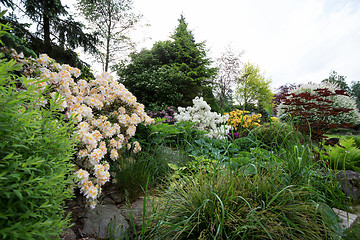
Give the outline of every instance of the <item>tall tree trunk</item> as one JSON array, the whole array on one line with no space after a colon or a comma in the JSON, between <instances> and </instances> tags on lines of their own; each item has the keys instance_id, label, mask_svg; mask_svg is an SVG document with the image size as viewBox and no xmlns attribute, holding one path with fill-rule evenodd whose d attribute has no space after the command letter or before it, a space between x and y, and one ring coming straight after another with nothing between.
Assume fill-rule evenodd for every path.
<instances>
[{"instance_id":1,"label":"tall tree trunk","mask_svg":"<svg viewBox=\"0 0 360 240\"><path fill-rule=\"evenodd\" d=\"M105 66L104 71L106 72L108 71L110 55L110 47L111 33L112 21L111 9L110 0L108 3L108 26L106 40L106 45L105 62Z\"/></svg>"},{"instance_id":2,"label":"tall tree trunk","mask_svg":"<svg viewBox=\"0 0 360 240\"><path fill-rule=\"evenodd\" d=\"M220 98L219 96L220 100L220 104L221 112L224 110L225 104L225 89L224 85L221 89Z\"/></svg>"},{"instance_id":3,"label":"tall tree trunk","mask_svg":"<svg viewBox=\"0 0 360 240\"><path fill-rule=\"evenodd\" d=\"M107 72L108 70L109 65L110 51L110 27L109 25L108 31L108 35L106 41L106 51L105 62L105 66L104 71Z\"/></svg>"},{"instance_id":4,"label":"tall tree trunk","mask_svg":"<svg viewBox=\"0 0 360 240\"><path fill-rule=\"evenodd\" d=\"M45 51L49 52L51 51L51 47L50 30L50 20L48 16L48 7L46 2L44 2L44 6L43 21L43 29L44 37Z\"/></svg>"}]
</instances>

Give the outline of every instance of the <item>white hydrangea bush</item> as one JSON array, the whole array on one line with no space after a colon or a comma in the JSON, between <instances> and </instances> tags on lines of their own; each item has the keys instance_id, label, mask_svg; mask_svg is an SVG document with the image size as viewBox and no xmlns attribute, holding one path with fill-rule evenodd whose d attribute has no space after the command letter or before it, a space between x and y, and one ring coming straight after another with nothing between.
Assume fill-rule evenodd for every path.
<instances>
[{"instance_id":1,"label":"white hydrangea bush","mask_svg":"<svg viewBox=\"0 0 360 240\"><path fill-rule=\"evenodd\" d=\"M181 107L178 108L178 112L174 117L176 122L187 121L195 122L194 127L199 130L204 130L208 132L207 136L211 138L221 139L225 139L231 127L226 125L229 115L222 115L215 112L211 112L211 107L204 101L202 97L197 97L192 100L194 105L185 108Z\"/></svg>"},{"instance_id":2,"label":"white hydrangea bush","mask_svg":"<svg viewBox=\"0 0 360 240\"><path fill-rule=\"evenodd\" d=\"M338 95L331 95L324 98L332 101L332 106L335 108L339 108L354 109L347 113L340 113L336 115L329 116L326 120L331 123L340 124L347 123L355 125L360 123L360 114L357 108L355 99L349 96L342 95L336 94ZM308 92L315 95L316 94L315 89L322 89L326 88L333 93L337 90L341 89L335 84L326 82L328 83L310 83L302 85L294 89L289 93L299 94L303 92ZM294 109L298 106L284 105L282 101L278 107L278 116L280 120L286 120L288 116L287 112L290 109ZM314 121L318 120L322 120L322 116L317 116L309 112L308 118L312 118ZM308 100L310 104L311 102L318 103L314 100ZM287 96L287 98L291 98L293 96Z\"/></svg>"},{"instance_id":3,"label":"white hydrangea bush","mask_svg":"<svg viewBox=\"0 0 360 240\"><path fill-rule=\"evenodd\" d=\"M101 187L110 180L110 175L109 170L110 166L107 160L116 161L123 151L129 150L135 153L141 151L141 147L138 142L130 143L129 139L135 135L137 125L143 122L146 125L153 123L154 120L147 115L144 110L144 105L138 103L135 96L125 88L125 86L114 79L109 73L104 73L89 81L78 79L81 74L80 70L65 64L61 65L43 53L38 59L21 59L21 55L12 54L20 63L24 64L24 73L27 79L27 84L37 84L40 91L44 93L44 97L39 104L43 105L47 104L48 100L62 100L61 109L67 118L73 120L76 124L77 130L74 135L79 141L79 150L76 156L76 163L78 170L74 173L78 182L81 192L87 199L90 207L94 208L101 193ZM39 79L44 81L39 83ZM50 90L50 94L46 93Z\"/></svg>"}]
</instances>

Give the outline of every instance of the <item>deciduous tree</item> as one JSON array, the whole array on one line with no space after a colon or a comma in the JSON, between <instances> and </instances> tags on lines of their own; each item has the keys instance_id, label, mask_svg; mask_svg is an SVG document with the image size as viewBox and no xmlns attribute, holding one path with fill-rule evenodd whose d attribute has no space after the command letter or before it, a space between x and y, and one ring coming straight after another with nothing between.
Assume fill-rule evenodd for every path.
<instances>
[{"instance_id":1,"label":"deciduous tree","mask_svg":"<svg viewBox=\"0 0 360 240\"><path fill-rule=\"evenodd\" d=\"M353 81L351 84L351 88L350 93L355 99L356 100L357 108L360 109L360 81Z\"/></svg>"},{"instance_id":2,"label":"deciduous tree","mask_svg":"<svg viewBox=\"0 0 360 240\"><path fill-rule=\"evenodd\" d=\"M346 80L346 76L339 75L336 71L332 70L328 78L327 78L321 81L324 83L331 83L336 84L339 88L340 89L344 90L348 93L350 93L350 89L348 85L345 80Z\"/></svg>"},{"instance_id":3,"label":"deciduous tree","mask_svg":"<svg viewBox=\"0 0 360 240\"><path fill-rule=\"evenodd\" d=\"M229 46L222 54L220 58L218 58L217 63L218 71L216 76L214 80L216 84L215 88L217 95L218 100L219 98L220 106L221 110L223 110L226 103L232 102L232 87L234 87L238 80L241 75L242 63L240 59L243 53L244 52L238 53L234 52Z\"/></svg>"},{"instance_id":4,"label":"deciduous tree","mask_svg":"<svg viewBox=\"0 0 360 240\"><path fill-rule=\"evenodd\" d=\"M262 108L266 106L271 103L273 96L270 86L271 82L271 78L266 78L257 65L248 63L243 68L242 74L238 80L236 91L236 99L244 106L245 110L249 104L255 104L258 108Z\"/></svg>"},{"instance_id":5,"label":"deciduous tree","mask_svg":"<svg viewBox=\"0 0 360 240\"><path fill-rule=\"evenodd\" d=\"M142 16L133 12L133 0L78 0L77 8L80 12L90 24L91 28L97 33L99 34L100 41L97 47L98 51L96 55L102 63L104 71L108 71L111 63L117 61L122 52L133 48L133 43L129 36L130 31L135 28L136 24Z\"/></svg>"},{"instance_id":6,"label":"deciduous tree","mask_svg":"<svg viewBox=\"0 0 360 240\"><path fill-rule=\"evenodd\" d=\"M348 94L335 83L322 83L318 84L310 83L308 84L304 84L294 89L285 95L278 108L278 116L283 121L293 120L297 129L311 136L313 140L319 141L323 139L326 132L331 129L336 129L340 127L350 127L359 123L360 121L360 115L355 103L354 99L350 98Z\"/></svg>"}]
</instances>

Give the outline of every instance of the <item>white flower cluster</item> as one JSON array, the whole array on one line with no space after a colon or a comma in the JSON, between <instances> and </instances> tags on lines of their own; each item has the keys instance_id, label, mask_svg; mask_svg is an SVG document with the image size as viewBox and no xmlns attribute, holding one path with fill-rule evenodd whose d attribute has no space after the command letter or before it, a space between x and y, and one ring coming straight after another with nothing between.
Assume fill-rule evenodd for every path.
<instances>
[{"instance_id":1,"label":"white flower cluster","mask_svg":"<svg viewBox=\"0 0 360 240\"><path fill-rule=\"evenodd\" d=\"M141 148L138 142L135 142L131 145L128 140L135 135L137 125L143 121L146 125L155 121L147 115L144 110L144 106L136 101L136 97L110 75L106 73L101 74L94 79L88 82L82 79L75 82L73 78L78 78L81 74L80 70L66 65L60 65L43 53L38 59L21 60L25 65L25 73L30 83L37 84L42 91L46 88L51 89L50 97L54 100L61 101L61 105L60 110L65 112L65 116L72 119L76 122L77 126L76 138L80 141L79 151L76 157L77 163L80 168L75 174L81 187L81 191L87 198L91 208L95 207L97 198L101 192L101 186L105 184L110 179L108 160L117 160L122 151L132 148L134 153L140 152ZM35 83L40 79L46 80L41 83Z\"/></svg>"},{"instance_id":2,"label":"white flower cluster","mask_svg":"<svg viewBox=\"0 0 360 240\"><path fill-rule=\"evenodd\" d=\"M343 123L356 124L360 123L360 114L357 108L356 103L354 99L348 96L342 95L332 95L324 98L332 101L332 106L335 108L341 108L354 109L347 113L342 113L328 117L326 120L332 123L341 124ZM302 85L295 89L290 92L297 94L304 92L308 92L312 94L316 94L315 89L322 89L326 88L333 93L340 88L335 84L326 82L327 83L319 83L321 84L314 83L310 83ZM288 114L286 114L289 109L294 109L298 106L284 105L283 102L278 106L278 117L282 120L286 120ZM309 112L308 117L315 121L318 120L322 120L324 116L318 116L312 113L314 112ZM312 102L318 104L317 100L306 100L310 103ZM289 95L288 98L292 98Z\"/></svg>"},{"instance_id":3,"label":"white flower cluster","mask_svg":"<svg viewBox=\"0 0 360 240\"><path fill-rule=\"evenodd\" d=\"M222 115L215 112L211 112L211 107L204 101L202 97L196 97L193 101L194 105L186 108L179 107L178 110L179 114L175 114L175 118L176 122L186 121L190 121L195 122L195 127L199 130L204 130L208 132L207 136L211 138L224 139L229 131L231 127L225 124L228 121L229 115Z\"/></svg>"}]
</instances>

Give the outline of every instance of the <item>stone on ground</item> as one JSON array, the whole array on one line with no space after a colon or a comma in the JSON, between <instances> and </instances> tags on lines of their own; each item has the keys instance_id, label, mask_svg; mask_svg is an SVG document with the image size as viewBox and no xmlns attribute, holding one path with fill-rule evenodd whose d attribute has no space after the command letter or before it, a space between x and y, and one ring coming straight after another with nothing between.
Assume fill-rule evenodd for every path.
<instances>
[{"instance_id":1,"label":"stone on ground","mask_svg":"<svg viewBox=\"0 0 360 240\"><path fill-rule=\"evenodd\" d=\"M333 209L334 211L340 219L341 221L341 223L340 223L343 229L346 229L352 226L355 221L357 220L358 216L355 214L349 213L345 211L334 208Z\"/></svg>"},{"instance_id":2,"label":"stone on ground","mask_svg":"<svg viewBox=\"0 0 360 240\"><path fill-rule=\"evenodd\" d=\"M360 200L360 173L349 170L341 170L343 171L338 171L336 175L338 181L340 182L342 189L346 194L349 197L355 202Z\"/></svg>"},{"instance_id":3,"label":"stone on ground","mask_svg":"<svg viewBox=\"0 0 360 240\"><path fill-rule=\"evenodd\" d=\"M125 218L121 214L120 210L115 207L117 206L111 205L97 205L95 209L91 210L92 209L87 209L85 216L84 223L83 234L87 236L95 236L99 238L108 238L110 237L114 239L120 239L127 233L129 226Z\"/></svg>"}]
</instances>

